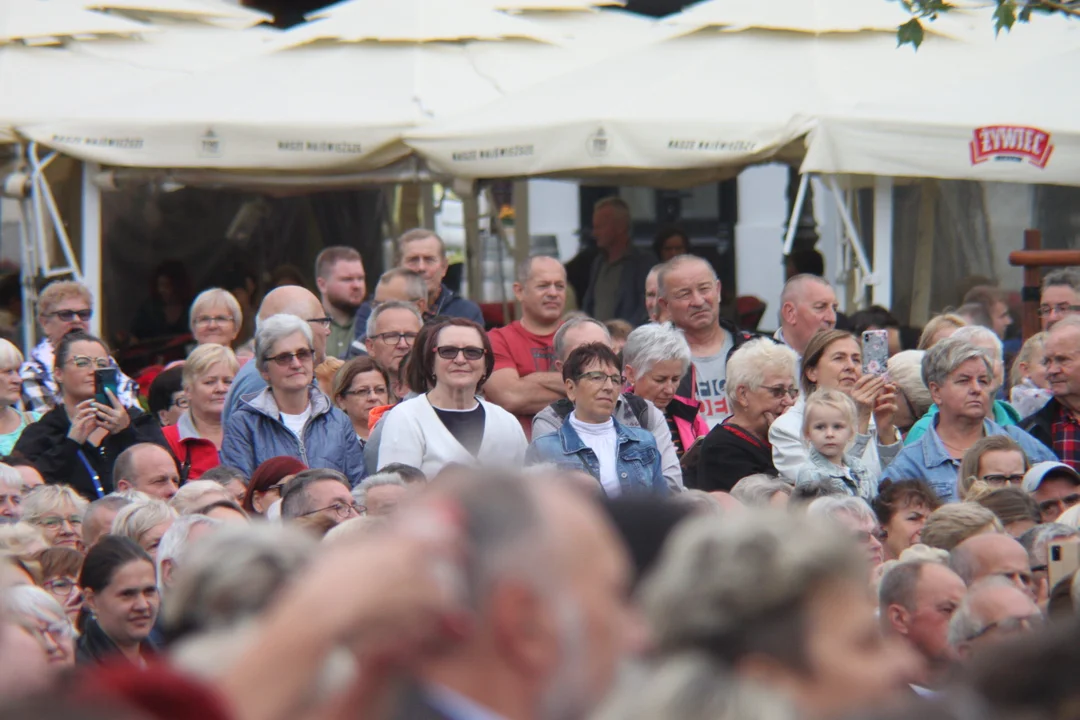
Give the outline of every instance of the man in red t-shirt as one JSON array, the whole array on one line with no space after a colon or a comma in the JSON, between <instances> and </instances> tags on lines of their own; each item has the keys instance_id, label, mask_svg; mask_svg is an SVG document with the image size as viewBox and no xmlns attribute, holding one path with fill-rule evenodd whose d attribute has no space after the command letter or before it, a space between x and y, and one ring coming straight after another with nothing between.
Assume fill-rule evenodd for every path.
<instances>
[{"instance_id":1,"label":"man in red t-shirt","mask_svg":"<svg viewBox=\"0 0 1080 720\"><path fill-rule=\"evenodd\" d=\"M563 266L556 258L537 256L528 259L519 269L514 287L515 296L522 309L522 319L488 332L494 352L494 371L485 385L486 398L518 416L528 438L530 434L532 417L551 403L566 395L561 373L554 370L556 357L553 348L553 337L560 324L566 301L567 276Z\"/></svg>"}]
</instances>

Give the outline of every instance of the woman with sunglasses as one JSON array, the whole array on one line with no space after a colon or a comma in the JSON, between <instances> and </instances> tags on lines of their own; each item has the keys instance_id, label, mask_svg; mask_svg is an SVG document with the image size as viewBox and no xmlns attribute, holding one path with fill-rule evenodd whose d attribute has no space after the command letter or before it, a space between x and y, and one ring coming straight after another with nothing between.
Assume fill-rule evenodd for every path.
<instances>
[{"instance_id":1,"label":"woman with sunglasses","mask_svg":"<svg viewBox=\"0 0 1080 720\"><path fill-rule=\"evenodd\" d=\"M740 480L754 474L777 475L769 439L769 430L775 420L786 413L795 404L798 393L796 377L797 356L790 348L767 339L758 339L743 343L728 359L725 389L732 415L711 430L701 443L701 451L696 473L684 472L684 481L688 487L711 491L731 491Z\"/></svg>"},{"instance_id":2,"label":"woman with sunglasses","mask_svg":"<svg viewBox=\"0 0 1080 720\"><path fill-rule=\"evenodd\" d=\"M314 383L313 333L310 324L293 315L277 314L263 321L255 337L255 366L268 386L262 390L242 396L226 427L221 448L221 463L238 468L249 477L262 462L274 457L287 456L296 458L309 467L333 469L343 473L355 485L364 477L363 454L351 422Z\"/></svg>"},{"instance_id":3,"label":"woman with sunglasses","mask_svg":"<svg viewBox=\"0 0 1080 720\"><path fill-rule=\"evenodd\" d=\"M78 329L63 336L56 349L54 376L61 391L62 401L39 420L25 428L13 451L29 459L49 484L67 484L84 497L94 501L113 491L112 471L116 458L127 448L139 443L157 443L168 450L168 445L156 420L139 409L124 407L117 395L106 389L108 404L95 397L95 371L115 368L106 345L99 339Z\"/></svg>"},{"instance_id":4,"label":"woman with sunglasses","mask_svg":"<svg viewBox=\"0 0 1080 720\"><path fill-rule=\"evenodd\" d=\"M283 456L269 459L260 464L250 478L245 496L241 504L244 510L251 515L265 516L270 506L276 501L281 499L284 485L298 473L308 468L303 463L293 457Z\"/></svg>"},{"instance_id":5,"label":"woman with sunglasses","mask_svg":"<svg viewBox=\"0 0 1080 720\"><path fill-rule=\"evenodd\" d=\"M398 462L418 468L431 478L449 463L471 466L482 464L521 467L527 444L520 422L506 410L477 396L495 366L490 340L478 324L462 318L446 318L420 334L409 357L406 371L410 388L422 394L396 406L379 421L384 424L379 444L378 467Z\"/></svg>"}]
</instances>

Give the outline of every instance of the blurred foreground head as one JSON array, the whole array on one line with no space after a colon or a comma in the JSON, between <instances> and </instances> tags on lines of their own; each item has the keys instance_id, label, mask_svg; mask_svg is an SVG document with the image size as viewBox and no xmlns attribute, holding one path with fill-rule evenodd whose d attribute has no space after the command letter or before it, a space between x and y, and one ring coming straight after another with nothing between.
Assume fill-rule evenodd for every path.
<instances>
[{"instance_id":1,"label":"blurred foreground head","mask_svg":"<svg viewBox=\"0 0 1080 720\"><path fill-rule=\"evenodd\" d=\"M673 658L688 653L702 653L728 667L736 679L764 687L795 704L808 718L832 717L889 702L911 692L906 685L918 668L916 655L902 644L883 638L875 617L865 553L851 538L810 518L761 511L688 521L678 528L666 546L654 574L643 585L643 604L662 658Z\"/></svg>"}]
</instances>

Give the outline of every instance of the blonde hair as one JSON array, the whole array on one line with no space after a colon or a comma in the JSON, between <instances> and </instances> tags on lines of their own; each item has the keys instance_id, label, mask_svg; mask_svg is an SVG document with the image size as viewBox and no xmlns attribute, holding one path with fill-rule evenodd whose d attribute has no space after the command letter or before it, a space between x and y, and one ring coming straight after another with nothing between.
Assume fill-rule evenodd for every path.
<instances>
[{"instance_id":1,"label":"blonde hair","mask_svg":"<svg viewBox=\"0 0 1080 720\"><path fill-rule=\"evenodd\" d=\"M80 516L84 514L88 506L88 502L67 485L41 485L31 490L23 499L23 519L27 522L33 522L50 512L55 512L65 503L72 505Z\"/></svg>"},{"instance_id":2,"label":"blonde hair","mask_svg":"<svg viewBox=\"0 0 1080 720\"><path fill-rule=\"evenodd\" d=\"M945 505L937 509L928 518L920 535L923 544L951 552L955 547L968 538L981 534L989 527L995 532L1004 532L1003 525L992 511L974 502L959 502Z\"/></svg>"},{"instance_id":3,"label":"blonde hair","mask_svg":"<svg viewBox=\"0 0 1080 720\"><path fill-rule=\"evenodd\" d=\"M337 397L333 394L334 390L334 380L337 373L345 364L344 360L334 357L327 357L323 362L314 368L314 374L320 388L324 393L332 398Z\"/></svg>"},{"instance_id":4,"label":"blonde hair","mask_svg":"<svg viewBox=\"0 0 1080 720\"><path fill-rule=\"evenodd\" d=\"M854 402L845 394L837 390L819 389L811 393L805 402L802 431L803 438L808 438L813 411L819 408L829 408L834 409L842 413L852 431L852 441L854 437L857 420L857 412Z\"/></svg>"},{"instance_id":5,"label":"blonde hair","mask_svg":"<svg viewBox=\"0 0 1080 720\"><path fill-rule=\"evenodd\" d=\"M213 480L196 480L187 483L180 487L176 494L167 503L180 515L190 514L204 507L217 499L231 499L224 487ZM209 498L212 494L215 498Z\"/></svg>"},{"instance_id":6,"label":"blonde hair","mask_svg":"<svg viewBox=\"0 0 1080 720\"><path fill-rule=\"evenodd\" d=\"M990 435L979 440L964 453L958 472L958 490L961 500L975 500L970 495L975 484L979 484L989 488L985 483L977 482L981 463L983 456L990 452L1018 452L1023 459L1025 473L1032 465L1021 447L1009 435Z\"/></svg>"},{"instance_id":7,"label":"blonde hair","mask_svg":"<svg viewBox=\"0 0 1080 720\"><path fill-rule=\"evenodd\" d=\"M931 341L936 334L946 327L952 326L955 330L968 325L964 318L958 315L950 313L946 313L932 318L925 326L918 342L917 349L922 350L928 350L932 345Z\"/></svg>"},{"instance_id":8,"label":"blonde hair","mask_svg":"<svg viewBox=\"0 0 1080 720\"><path fill-rule=\"evenodd\" d=\"M110 533L128 538L141 545L141 537L153 528L166 522L170 522L178 517L177 511L161 500L152 500L147 502L132 503L120 509L113 521Z\"/></svg>"},{"instance_id":9,"label":"blonde hair","mask_svg":"<svg viewBox=\"0 0 1080 720\"><path fill-rule=\"evenodd\" d=\"M15 368L17 371L24 361L24 356L17 346L5 339L0 338L0 369Z\"/></svg>"},{"instance_id":10,"label":"blonde hair","mask_svg":"<svg viewBox=\"0 0 1080 720\"><path fill-rule=\"evenodd\" d=\"M15 522L17 523L0 525L0 553L5 552L18 556L25 555L37 545L48 547L43 533L38 527L27 522Z\"/></svg>"},{"instance_id":11,"label":"blonde hair","mask_svg":"<svg viewBox=\"0 0 1080 720\"><path fill-rule=\"evenodd\" d=\"M72 281L58 281L47 285L38 297L38 307L39 317L43 317L53 311L61 301L74 297L82 299L92 308L93 300L89 289L80 283Z\"/></svg>"},{"instance_id":12,"label":"blonde hair","mask_svg":"<svg viewBox=\"0 0 1080 720\"><path fill-rule=\"evenodd\" d=\"M1029 366L1034 362L1040 362L1048 333L1043 331L1032 336L1025 341L1020 351L1017 355L1011 367L1008 380L1009 389L1022 381L1025 374L1021 369L1021 365Z\"/></svg>"},{"instance_id":13,"label":"blonde hair","mask_svg":"<svg viewBox=\"0 0 1080 720\"><path fill-rule=\"evenodd\" d=\"M199 378L208 372L213 365L220 363L224 363L230 368L234 375L239 371L239 363L233 351L228 347L212 343L197 346L188 356L182 367L182 385L185 390L191 388Z\"/></svg>"},{"instance_id":14,"label":"blonde hair","mask_svg":"<svg viewBox=\"0 0 1080 720\"><path fill-rule=\"evenodd\" d=\"M216 307L224 307L230 314L234 322L234 327L239 331L243 322L243 314L239 303L232 293L222 288L210 288L200 293L192 303L189 314L189 326L194 330L195 320L204 310Z\"/></svg>"}]
</instances>

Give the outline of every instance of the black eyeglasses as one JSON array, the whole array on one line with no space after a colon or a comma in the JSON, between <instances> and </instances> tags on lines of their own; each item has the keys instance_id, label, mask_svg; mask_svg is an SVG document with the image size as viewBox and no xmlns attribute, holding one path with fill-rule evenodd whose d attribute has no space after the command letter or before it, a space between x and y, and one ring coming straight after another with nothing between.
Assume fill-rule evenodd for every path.
<instances>
[{"instance_id":1,"label":"black eyeglasses","mask_svg":"<svg viewBox=\"0 0 1080 720\"><path fill-rule=\"evenodd\" d=\"M321 317L319 318L308 318L307 322L314 325L319 325L323 330L331 328L332 318L328 317Z\"/></svg>"},{"instance_id":2,"label":"black eyeglasses","mask_svg":"<svg viewBox=\"0 0 1080 720\"><path fill-rule=\"evenodd\" d=\"M1055 312L1061 315L1069 313L1080 313L1080 305L1062 303L1053 306L1047 305L1042 305L1038 307L1037 312L1040 317L1046 317Z\"/></svg>"},{"instance_id":3,"label":"black eyeglasses","mask_svg":"<svg viewBox=\"0 0 1080 720\"><path fill-rule=\"evenodd\" d=\"M780 399L787 396L793 399L797 398L800 392L799 388L795 387L775 386L760 386L765 390L769 391L774 399Z\"/></svg>"},{"instance_id":4,"label":"black eyeglasses","mask_svg":"<svg viewBox=\"0 0 1080 720\"><path fill-rule=\"evenodd\" d=\"M994 474L983 476L982 481L990 485L999 486L1003 486L1007 484L1012 485L1017 485L1021 484L1024 478L1024 473L1007 475L1001 474Z\"/></svg>"},{"instance_id":5,"label":"black eyeglasses","mask_svg":"<svg viewBox=\"0 0 1080 720\"><path fill-rule=\"evenodd\" d=\"M395 346L403 339L411 346L414 342L418 334L414 332L387 332L371 336L373 340L378 341L390 346Z\"/></svg>"},{"instance_id":6,"label":"black eyeglasses","mask_svg":"<svg viewBox=\"0 0 1080 720\"><path fill-rule=\"evenodd\" d=\"M485 349L481 347L469 346L465 347L449 346L439 346L435 348L435 352L444 360L453 360L457 357L459 353L463 354L465 359L471 361L475 361L484 357L486 353Z\"/></svg>"},{"instance_id":7,"label":"black eyeglasses","mask_svg":"<svg viewBox=\"0 0 1080 720\"><path fill-rule=\"evenodd\" d=\"M53 317L65 322L74 322L77 318L85 323L90 320L92 316L92 310L86 310L64 310L47 313L44 317Z\"/></svg>"},{"instance_id":8,"label":"black eyeglasses","mask_svg":"<svg viewBox=\"0 0 1080 720\"><path fill-rule=\"evenodd\" d=\"M171 403L170 407L174 406L180 409L188 409L190 405L189 398L185 395L175 398Z\"/></svg>"},{"instance_id":9,"label":"black eyeglasses","mask_svg":"<svg viewBox=\"0 0 1080 720\"><path fill-rule=\"evenodd\" d=\"M304 513L300 516L302 517L311 515L328 510L334 512L337 517L343 520L348 518L353 514L361 515L366 512L366 507L355 503L348 504L341 502L336 502L331 505L326 507Z\"/></svg>"},{"instance_id":10,"label":"black eyeglasses","mask_svg":"<svg viewBox=\"0 0 1080 720\"><path fill-rule=\"evenodd\" d=\"M309 348L305 348L294 352L287 352L266 358L268 362L271 361L281 367L287 367L291 365L294 359L298 360L302 363L306 363L312 361L313 357L313 350Z\"/></svg>"}]
</instances>

